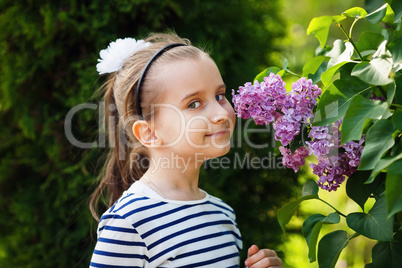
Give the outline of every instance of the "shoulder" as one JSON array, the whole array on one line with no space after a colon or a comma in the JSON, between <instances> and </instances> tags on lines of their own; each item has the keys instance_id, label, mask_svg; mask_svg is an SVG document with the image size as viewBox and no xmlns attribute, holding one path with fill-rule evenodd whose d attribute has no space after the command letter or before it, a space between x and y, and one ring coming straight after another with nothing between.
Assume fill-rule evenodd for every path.
<instances>
[{"instance_id":1,"label":"shoulder","mask_svg":"<svg viewBox=\"0 0 402 268\"><path fill-rule=\"evenodd\" d=\"M229 215L230 217L235 218L235 212L233 208L222 200L222 199L219 198L211 195L209 195L209 202L216 207L222 210L224 213Z\"/></svg>"},{"instance_id":2,"label":"shoulder","mask_svg":"<svg viewBox=\"0 0 402 268\"><path fill-rule=\"evenodd\" d=\"M126 219L130 218L130 215L147 211L155 209L163 205L164 203L159 201L140 194L134 193L125 192L114 204L114 205L107 210L102 217L102 218L107 215L116 215L116 217L120 217Z\"/></svg>"}]
</instances>

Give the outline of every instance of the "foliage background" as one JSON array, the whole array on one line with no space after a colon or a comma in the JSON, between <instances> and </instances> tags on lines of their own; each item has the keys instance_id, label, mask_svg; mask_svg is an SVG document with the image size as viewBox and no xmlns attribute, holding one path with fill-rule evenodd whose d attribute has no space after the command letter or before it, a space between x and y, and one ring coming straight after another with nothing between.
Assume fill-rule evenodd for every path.
<instances>
[{"instance_id":1,"label":"foliage background","mask_svg":"<svg viewBox=\"0 0 402 268\"><path fill-rule=\"evenodd\" d=\"M88 208L88 198L94 188L96 177L103 163L107 148L78 149L65 138L64 121L69 110L76 105L89 102L98 104L98 99L92 95L104 80L97 75L95 68L98 52L112 40L126 36L141 37L152 31L164 31L172 28L180 35L210 49L227 85L231 89L253 79L255 75L268 66L280 66L286 57L289 68L299 73L306 60L311 58L318 44L314 37L305 35L307 27L312 17L337 14L353 6L364 6L364 1L336 0L321 1L317 0L125 0L93 1L63 0L58 1L34 0L16 1L0 0L0 242L0 267L87 267L96 239L96 222L91 218ZM318 208L316 202L303 204L298 216L293 221L285 240L276 219L276 209L294 197L299 196L300 185L313 176L305 167L298 179L292 170L276 169L229 169L219 170L208 168L201 173L201 187L229 203L236 211L246 250L252 243L278 250L287 267L317 267L308 262L304 238L300 234L302 219L317 210L324 211L326 207ZM86 142L99 141L99 110L82 110L73 119L73 133L78 140ZM339 266L361 267L371 250L372 241L361 241L341 254ZM244 143L245 136L241 132L247 122L239 120L233 141L235 145L228 157L233 160L235 153L259 157L267 156L271 150L251 148ZM355 204L345 203L346 196L342 187L335 195L331 193L323 197L342 210L354 210ZM268 128L264 133L246 133L254 143L260 144L272 139ZM249 124L258 131L262 128Z\"/></svg>"},{"instance_id":2,"label":"foliage background","mask_svg":"<svg viewBox=\"0 0 402 268\"><path fill-rule=\"evenodd\" d=\"M87 267L95 242L96 222L91 218L88 208L88 198L94 188L95 178L100 170L107 148L81 149L73 146L66 138L64 130L65 116L71 108L79 104L89 102L98 103L93 94L104 80L98 78L95 68L98 52L112 40L125 36L141 37L153 31L175 30L179 35L189 38L197 45L206 46L212 49L212 56L216 61L230 90L250 80L266 65L278 65L279 45L285 34L286 21L280 10L280 1L234 0L194 0L126 0L94 1L63 0L59 1L33 0L20 1L0 0L0 149L0 267ZM237 212L239 226L243 234L245 250L253 242L263 247L278 248L282 240L281 232L274 212L292 196L296 195L297 179L293 171L269 169L218 170L209 168L202 172L201 187L232 205ZM99 110L83 110L76 114L72 123L73 133L78 140L85 142L97 141L99 136ZM235 152L260 157L267 155L267 149L256 150L242 143L228 156L233 158ZM263 142L271 136L268 130L263 133L247 133L255 143ZM234 141L243 140L243 135L234 137ZM238 121L238 128L246 123Z\"/></svg>"},{"instance_id":3,"label":"foliage background","mask_svg":"<svg viewBox=\"0 0 402 268\"><path fill-rule=\"evenodd\" d=\"M312 17L316 17L324 15L336 15L353 6L358 6L365 7L368 12L372 12L386 2L390 3L391 1L373 0L367 0L366 3L362 3L339 1L335 9L329 9L324 12L317 12L309 17L306 24L291 24L290 33L287 38L288 45L284 46L289 49L285 54L291 54L292 71L294 69L301 74L300 67L312 57L314 48L318 43L315 39L313 43L309 42L311 38L306 38L305 31L308 24ZM342 253L336 267L364 267L364 263L371 263L371 251L376 241L364 237L360 237L348 245ZM285 253L294 252L294 258L285 258L290 267L318 267L317 263L310 264L307 257L307 251L306 242L304 238L295 234L288 236L288 240L284 246ZM359 207L346 196L345 187L343 186L335 193L327 193L321 190L320 195L323 194L323 198L344 212L348 212L359 211ZM330 213L331 211L323 205L313 201L308 201L308 204L303 204L298 212L299 214L289 227L298 229L306 218L311 215L318 212ZM362 21L357 23L359 31L354 31L354 39L356 41L362 31L380 31L384 28L380 22L378 26ZM345 38L339 29L334 25L330 32L330 36L342 39ZM307 174L302 174L299 178L300 181L305 181L310 177L316 180L316 176L312 175L311 170L308 170ZM369 200L365 205L365 211L368 211L373 205L373 200ZM304 20L297 16L293 16L290 20L303 22ZM325 234L338 228L326 226ZM348 229L346 222L341 222L340 229ZM316 7L308 5L299 5L308 9ZM328 2L319 2L325 6ZM303 8L301 8L294 12L303 11ZM401 1L393 1L391 2L397 4ZM384 267L390 265L382 263ZM336 32L341 35L336 37ZM307 48L313 49L312 51L308 51ZM328 44L333 43L330 40ZM304 2L312 2L308 0Z\"/></svg>"}]
</instances>

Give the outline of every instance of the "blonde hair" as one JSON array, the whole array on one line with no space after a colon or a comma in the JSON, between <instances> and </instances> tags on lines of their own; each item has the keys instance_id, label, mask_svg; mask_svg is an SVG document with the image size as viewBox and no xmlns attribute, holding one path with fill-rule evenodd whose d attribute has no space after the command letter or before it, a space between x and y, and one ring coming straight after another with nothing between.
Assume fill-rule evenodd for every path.
<instances>
[{"instance_id":1,"label":"blonde hair","mask_svg":"<svg viewBox=\"0 0 402 268\"><path fill-rule=\"evenodd\" d=\"M166 45L174 43L186 44L187 45L173 48L160 55L151 65L141 84L140 99L143 118L148 121L152 118L151 104L156 103L161 100L161 82L158 78L155 69L174 61L199 58L203 55L209 55L204 51L191 45L190 40L178 37L175 33L167 34L151 34L144 41L153 44L148 47L140 50L126 60L121 69L109 75L108 79L100 89L104 93L103 100L105 104L105 128L109 136L110 150L102 170L98 178L100 182L91 197L90 204L90 209L94 218L99 221L98 214L98 206L100 198L110 207L134 181L142 177L147 169L148 158L146 150L135 137L132 131L133 124L138 119L136 103L136 89L138 81L145 66L155 53ZM136 155L137 163L133 165L130 156Z\"/></svg>"}]
</instances>

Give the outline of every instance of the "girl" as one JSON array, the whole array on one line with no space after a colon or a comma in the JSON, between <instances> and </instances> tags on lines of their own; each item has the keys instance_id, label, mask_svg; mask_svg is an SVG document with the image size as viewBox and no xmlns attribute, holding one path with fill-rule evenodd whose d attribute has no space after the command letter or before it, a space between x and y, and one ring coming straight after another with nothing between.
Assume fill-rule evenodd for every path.
<instances>
[{"instance_id":1,"label":"girl","mask_svg":"<svg viewBox=\"0 0 402 268\"><path fill-rule=\"evenodd\" d=\"M100 218L97 243L90 263L90 267L239 267L239 253L242 247L241 235L236 224L234 210L221 200L198 188L199 172L204 161L226 154L230 148L230 138L234 128L235 116L231 105L225 97L225 85L217 67L207 53L191 45L189 41L172 34L153 34L145 40L119 39L100 53L101 58L97 68L100 74L110 73L104 98L106 105L106 118L109 123L109 133L112 148L105 166L103 177L91 200L91 211L96 218L96 205L106 187L110 207ZM253 246L249 248L245 265L250 268L265 267L282 267L281 261L274 251Z\"/></svg>"}]
</instances>

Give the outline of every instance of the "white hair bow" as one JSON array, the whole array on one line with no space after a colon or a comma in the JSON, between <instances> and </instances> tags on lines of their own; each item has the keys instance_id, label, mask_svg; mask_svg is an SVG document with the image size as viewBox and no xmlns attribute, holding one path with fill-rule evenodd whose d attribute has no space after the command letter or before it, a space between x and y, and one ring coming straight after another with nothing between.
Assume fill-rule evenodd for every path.
<instances>
[{"instance_id":1,"label":"white hair bow","mask_svg":"<svg viewBox=\"0 0 402 268\"><path fill-rule=\"evenodd\" d=\"M133 38L125 38L123 39L118 39L115 41L110 43L108 47L100 51L100 59L98 59L98 63L96 67L100 75L107 73L111 73L120 70L125 60L132 55L138 51L147 47L152 44L143 40L136 40Z\"/></svg>"}]
</instances>

